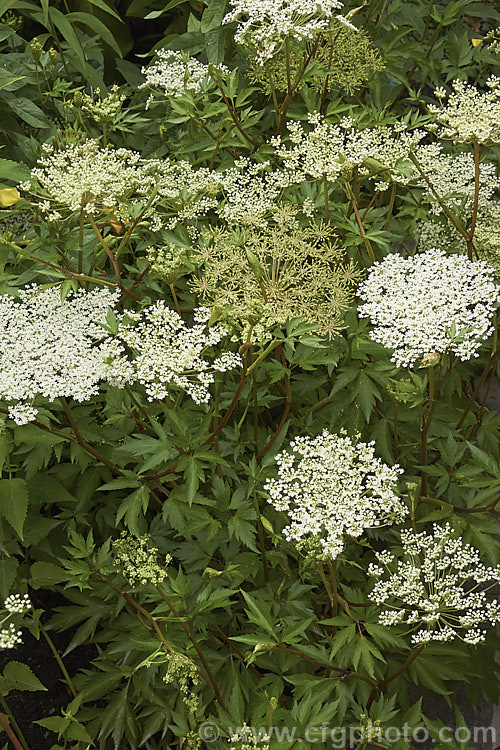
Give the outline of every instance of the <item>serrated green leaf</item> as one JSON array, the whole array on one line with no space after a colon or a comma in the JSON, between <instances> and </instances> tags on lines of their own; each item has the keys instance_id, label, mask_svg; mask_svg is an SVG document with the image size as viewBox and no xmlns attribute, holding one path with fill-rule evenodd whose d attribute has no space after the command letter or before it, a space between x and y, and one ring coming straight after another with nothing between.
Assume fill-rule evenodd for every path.
<instances>
[{"instance_id":1,"label":"serrated green leaf","mask_svg":"<svg viewBox=\"0 0 500 750\"><path fill-rule=\"evenodd\" d=\"M28 665L17 661L9 661L4 669L3 676L8 682L11 690L30 691L47 691L47 689L34 674Z\"/></svg>"},{"instance_id":2,"label":"serrated green leaf","mask_svg":"<svg viewBox=\"0 0 500 750\"><path fill-rule=\"evenodd\" d=\"M25 479L20 478L0 479L0 516L6 519L10 526L14 529L21 539L23 539L23 528L27 513L29 498Z\"/></svg>"},{"instance_id":3,"label":"serrated green leaf","mask_svg":"<svg viewBox=\"0 0 500 750\"><path fill-rule=\"evenodd\" d=\"M258 625L268 632L277 641L277 634L269 611L269 607L262 601L258 603L246 591L241 591L242 594L249 608L249 617L252 622Z\"/></svg>"},{"instance_id":4,"label":"serrated green leaf","mask_svg":"<svg viewBox=\"0 0 500 750\"><path fill-rule=\"evenodd\" d=\"M29 583L32 588L37 589L53 586L68 580L69 574L62 568L52 563L39 561L32 564L30 571L31 579L30 577Z\"/></svg>"},{"instance_id":5,"label":"serrated green leaf","mask_svg":"<svg viewBox=\"0 0 500 750\"><path fill-rule=\"evenodd\" d=\"M333 645L330 654L330 658L332 658L348 643L353 639L356 633L356 627L355 622L337 631L333 640Z\"/></svg>"}]
</instances>

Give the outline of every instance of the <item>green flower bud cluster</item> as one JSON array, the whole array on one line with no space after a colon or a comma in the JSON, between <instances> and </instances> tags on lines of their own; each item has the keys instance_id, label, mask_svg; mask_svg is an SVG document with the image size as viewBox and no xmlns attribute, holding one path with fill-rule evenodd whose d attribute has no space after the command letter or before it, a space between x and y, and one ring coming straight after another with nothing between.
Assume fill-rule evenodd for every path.
<instances>
[{"instance_id":1,"label":"green flower bud cluster","mask_svg":"<svg viewBox=\"0 0 500 750\"><path fill-rule=\"evenodd\" d=\"M189 260L186 249L173 244L160 248L149 247L146 252L147 258L151 266L151 271L171 286L179 277L193 270L193 266Z\"/></svg>"},{"instance_id":2,"label":"green flower bud cluster","mask_svg":"<svg viewBox=\"0 0 500 750\"><path fill-rule=\"evenodd\" d=\"M172 559L170 555L166 555L162 564L158 560L158 548L149 546L150 536L146 535L135 537L127 532L123 531L119 539L114 542L112 550L115 566L121 569L122 574L132 586L139 584L144 585L149 583L157 585L163 582L168 575L167 568Z\"/></svg>"},{"instance_id":3,"label":"green flower bud cluster","mask_svg":"<svg viewBox=\"0 0 500 750\"><path fill-rule=\"evenodd\" d=\"M196 664L188 657L182 654L175 652L171 652L168 656L167 660L168 664L167 671L163 678L164 682L168 684L176 682L182 697L184 703L191 713L195 713L198 708L199 702L198 696L193 692L193 688L199 685L200 681Z\"/></svg>"},{"instance_id":4,"label":"green flower bud cluster","mask_svg":"<svg viewBox=\"0 0 500 750\"><path fill-rule=\"evenodd\" d=\"M100 90L96 99L84 93L82 97L81 109L94 120L101 123L107 123L113 121L118 114L126 97L118 93L119 87L114 85L107 96L103 96Z\"/></svg>"},{"instance_id":5,"label":"green flower bud cluster","mask_svg":"<svg viewBox=\"0 0 500 750\"><path fill-rule=\"evenodd\" d=\"M350 93L365 84L374 73L382 71L385 67L379 52L372 47L370 37L361 30L357 30L339 21L333 21L329 27L323 30L313 58L305 73L300 79L299 88L307 84L317 91L336 89L343 89ZM304 44L290 38L287 51L286 46L281 46L271 59L262 65L259 58L257 43L250 47L249 60L249 79L265 93L271 95L273 86L278 93L286 94L288 90L288 80L295 81L300 75L304 61Z\"/></svg>"}]
</instances>

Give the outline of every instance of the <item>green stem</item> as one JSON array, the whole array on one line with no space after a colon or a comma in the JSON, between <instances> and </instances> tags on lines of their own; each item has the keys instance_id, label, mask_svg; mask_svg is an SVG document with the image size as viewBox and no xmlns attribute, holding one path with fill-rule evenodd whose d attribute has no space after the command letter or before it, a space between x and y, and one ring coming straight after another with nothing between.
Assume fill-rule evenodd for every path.
<instances>
[{"instance_id":1,"label":"green stem","mask_svg":"<svg viewBox=\"0 0 500 750\"><path fill-rule=\"evenodd\" d=\"M461 223L444 202L435 189L433 185L425 173L420 166L420 165L414 154L410 152L407 157L414 163L427 185L446 215L465 239L468 240L468 235L467 231Z\"/></svg>"},{"instance_id":2,"label":"green stem","mask_svg":"<svg viewBox=\"0 0 500 750\"><path fill-rule=\"evenodd\" d=\"M175 290L174 286L173 284L169 284L169 286L172 296L174 303L175 308L180 317L181 313L181 312L177 296Z\"/></svg>"},{"instance_id":3,"label":"green stem","mask_svg":"<svg viewBox=\"0 0 500 750\"><path fill-rule=\"evenodd\" d=\"M366 235L362 221L354 195L350 185L346 178L345 183L349 194L351 205L354 211L356 219L360 232L362 238L369 256L372 262L375 263L376 262L376 258L370 241Z\"/></svg>"},{"instance_id":4,"label":"green stem","mask_svg":"<svg viewBox=\"0 0 500 750\"><path fill-rule=\"evenodd\" d=\"M116 261L124 249L129 240L132 233L135 228L142 219L154 200L157 194L157 187L155 187L152 192L146 204L139 214L136 219L134 219L125 233L119 244L114 256Z\"/></svg>"},{"instance_id":5,"label":"green stem","mask_svg":"<svg viewBox=\"0 0 500 750\"><path fill-rule=\"evenodd\" d=\"M36 61L35 60L35 65L36 83L40 101L42 110L45 111L45 105L41 90L39 76L38 69L38 65Z\"/></svg>"},{"instance_id":6,"label":"green stem","mask_svg":"<svg viewBox=\"0 0 500 750\"><path fill-rule=\"evenodd\" d=\"M40 622L40 630L49 647L52 652L57 663L73 696L73 697L77 697L77 693L74 687L70 676L58 651L43 625Z\"/></svg>"},{"instance_id":7,"label":"green stem","mask_svg":"<svg viewBox=\"0 0 500 750\"><path fill-rule=\"evenodd\" d=\"M261 144L260 144L250 137L244 129L240 120L236 113L235 107L229 100L220 81L216 79L216 83L222 95L224 103L236 127L243 137L248 143L258 149Z\"/></svg>"},{"instance_id":8,"label":"green stem","mask_svg":"<svg viewBox=\"0 0 500 750\"><path fill-rule=\"evenodd\" d=\"M328 182L326 174L324 174L323 177L324 204L325 208L325 219L327 223L330 223L329 201L328 186Z\"/></svg>"},{"instance_id":9,"label":"green stem","mask_svg":"<svg viewBox=\"0 0 500 750\"><path fill-rule=\"evenodd\" d=\"M424 31L422 36L421 43L422 44L425 42L429 28L430 23L431 19L431 16L434 4L434 0L430 0L428 11L426 19Z\"/></svg>"},{"instance_id":10,"label":"green stem","mask_svg":"<svg viewBox=\"0 0 500 750\"><path fill-rule=\"evenodd\" d=\"M397 186L395 182L392 185L390 198L387 215L386 220L384 226L385 231L388 227L391 219L395 201Z\"/></svg>"},{"instance_id":11,"label":"green stem","mask_svg":"<svg viewBox=\"0 0 500 750\"><path fill-rule=\"evenodd\" d=\"M287 93L290 93L292 86L291 80L290 65L290 54L289 37L287 36L285 40L285 48L286 66L287 88Z\"/></svg>"},{"instance_id":12,"label":"green stem","mask_svg":"<svg viewBox=\"0 0 500 750\"><path fill-rule=\"evenodd\" d=\"M194 647L202 663L208 677L210 686L217 701L224 711L228 711L224 703L217 683L205 657L190 627L184 622L159 585L154 586L160 595L176 618L178 619L179 623Z\"/></svg>"},{"instance_id":13,"label":"green stem","mask_svg":"<svg viewBox=\"0 0 500 750\"><path fill-rule=\"evenodd\" d=\"M83 268L83 249L84 227L84 213L83 208L80 209L79 228L79 240L78 263L78 271L81 275Z\"/></svg>"},{"instance_id":14,"label":"green stem","mask_svg":"<svg viewBox=\"0 0 500 750\"><path fill-rule=\"evenodd\" d=\"M29 259L42 264L59 272L70 276L75 279L92 282L93 283L113 288L118 286L114 283L108 282L82 273L78 273L75 271L68 270L32 255L28 253L18 245L14 243L6 241L4 244L8 245L25 257L29 258Z\"/></svg>"},{"instance_id":15,"label":"green stem","mask_svg":"<svg viewBox=\"0 0 500 750\"><path fill-rule=\"evenodd\" d=\"M218 436L228 421L237 404L240 395L244 385L245 384L248 371L246 368L246 364L244 362L243 371L235 393L226 413L208 438L204 441L203 446L207 445L216 440Z\"/></svg>"},{"instance_id":16,"label":"green stem","mask_svg":"<svg viewBox=\"0 0 500 750\"><path fill-rule=\"evenodd\" d=\"M258 499L254 490L253 493L253 498L256 511L257 515L257 525L259 537L259 541L264 577L266 584L269 583L269 575L267 559L266 552L264 531L262 523L260 519L261 512Z\"/></svg>"},{"instance_id":17,"label":"green stem","mask_svg":"<svg viewBox=\"0 0 500 750\"><path fill-rule=\"evenodd\" d=\"M275 111L276 123L278 129L279 124L280 114L281 114L276 92L273 73L268 64L265 65L266 71L269 81L273 103Z\"/></svg>"},{"instance_id":18,"label":"green stem","mask_svg":"<svg viewBox=\"0 0 500 750\"><path fill-rule=\"evenodd\" d=\"M279 344L283 343L282 339L274 339L266 348L248 368L247 373L248 374L260 364Z\"/></svg>"},{"instance_id":19,"label":"green stem","mask_svg":"<svg viewBox=\"0 0 500 750\"><path fill-rule=\"evenodd\" d=\"M281 111L280 117L278 123L276 135L280 135L286 119L286 115L292 98L304 75L308 65L316 51L320 40L321 34L319 33L311 47L311 49L304 62L293 84L289 90L284 100L280 111Z\"/></svg>"},{"instance_id":20,"label":"green stem","mask_svg":"<svg viewBox=\"0 0 500 750\"><path fill-rule=\"evenodd\" d=\"M334 606L334 616L336 616L338 609L338 605L339 599L337 582L336 559L332 562L328 561L328 565L330 573L330 585L333 596Z\"/></svg>"},{"instance_id":21,"label":"green stem","mask_svg":"<svg viewBox=\"0 0 500 750\"><path fill-rule=\"evenodd\" d=\"M421 432L421 463L424 468L428 463L428 432L431 424L435 406L437 393L444 380L440 382L440 378L444 362L444 358L439 369L437 381L437 387L435 387L434 374L434 367L429 367L429 407L428 414L422 413ZM427 474L423 468L421 478L421 488L422 494L427 495Z\"/></svg>"},{"instance_id":22,"label":"green stem","mask_svg":"<svg viewBox=\"0 0 500 750\"><path fill-rule=\"evenodd\" d=\"M333 616L337 616L338 606L337 608L338 599L335 597L329 582L326 577L322 562L316 562L316 567L323 583L329 599Z\"/></svg>"},{"instance_id":23,"label":"green stem","mask_svg":"<svg viewBox=\"0 0 500 750\"><path fill-rule=\"evenodd\" d=\"M300 651L280 643L280 644L274 647L274 650L279 650L299 657L315 665L328 670L334 671L343 675L342 679L346 677L355 677L372 686L375 687L376 683L371 679L348 669L338 667L315 659Z\"/></svg>"}]
</instances>

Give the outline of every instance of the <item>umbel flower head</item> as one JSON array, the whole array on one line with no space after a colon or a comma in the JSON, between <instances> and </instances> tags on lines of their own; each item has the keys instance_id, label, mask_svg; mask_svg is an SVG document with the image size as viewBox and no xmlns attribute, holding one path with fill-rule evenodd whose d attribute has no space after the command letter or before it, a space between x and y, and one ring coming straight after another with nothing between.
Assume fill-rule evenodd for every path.
<instances>
[{"instance_id":1,"label":"umbel flower head","mask_svg":"<svg viewBox=\"0 0 500 750\"><path fill-rule=\"evenodd\" d=\"M369 573L378 579L370 595L373 602L385 606L381 611L379 622L386 626L406 624L417 630L412 635L412 643L421 644L436 641L450 641L458 637L465 642L473 645L484 641L486 631L483 626L487 623L494 625L500 622L500 602L488 598L487 593L500 579L500 565L495 568L487 567L481 562L479 551L458 538L448 523L442 527L434 523L432 535L425 532L415 534L411 529L401 531L402 551L395 554L388 551L376 553L379 563L369 565Z\"/></svg>"},{"instance_id":2,"label":"umbel flower head","mask_svg":"<svg viewBox=\"0 0 500 750\"><path fill-rule=\"evenodd\" d=\"M22 643L22 632L19 628L20 619L18 616L27 613L32 607L29 595L11 594L4 600L3 607L0 607L0 611L3 610L0 614L0 650L13 648ZM16 624L8 621L13 618L16 620Z\"/></svg>"},{"instance_id":3,"label":"umbel flower head","mask_svg":"<svg viewBox=\"0 0 500 750\"><path fill-rule=\"evenodd\" d=\"M116 341L120 343L116 356L109 355L107 379L120 387L127 382L137 382L144 386L150 401L166 398L172 385L179 387L187 392L196 403L207 403L210 397L209 386L214 380L214 373L227 371L241 366L242 362L238 354L227 352L210 360L204 356L205 350L218 344L227 332L222 326L216 325L206 328L211 315L208 308L198 308L194 314L194 325L188 327L179 314L159 300L155 305L149 306L140 313L127 312L119 318ZM127 350L124 354L123 344Z\"/></svg>"},{"instance_id":4,"label":"umbel flower head","mask_svg":"<svg viewBox=\"0 0 500 750\"><path fill-rule=\"evenodd\" d=\"M328 27L331 19L335 18L355 28L348 20L335 12L344 6L340 0L231 0L232 9L223 20L223 24L238 21L239 26L235 34L235 40L241 44L257 50L257 60L261 65L271 58L280 49L286 37L301 41L312 40L319 31Z\"/></svg>"},{"instance_id":5,"label":"umbel flower head","mask_svg":"<svg viewBox=\"0 0 500 750\"><path fill-rule=\"evenodd\" d=\"M188 326L177 313L169 308L161 301L137 313L130 311L116 319L116 332L106 325L119 294L106 289L71 293L62 301L59 288L55 287L43 290L34 285L19 292L18 298L8 295L0 296L0 398L18 403L9 405L9 414L19 425L35 420L37 411L32 402L38 397L53 400L62 396L84 402L98 394L100 383L110 383L118 387L138 383L144 386L150 399L164 399L172 385L182 388L199 404L210 399L209 387L216 371L223 372L242 365L238 354L226 352L209 360L205 350L219 343L226 332L221 326L206 327L211 313L205 307L196 310L194 326Z\"/></svg>"},{"instance_id":6,"label":"umbel flower head","mask_svg":"<svg viewBox=\"0 0 500 750\"><path fill-rule=\"evenodd\" d=\"M465 255L447 255L441 250L434 248L406 259L400 254L390 254L372 266L367 279L359 285L358 295L364 303L359 308L359 316L369 318L373 326L371 337L392 351L391 361L400 367L411 367L426 353L451 351L463 362L478 354L481 343L493 332L492 319L499 288L493 281L493 269L484 261L469 261Z\"/></svg>"},{"instance_id":7,"label":"umbel flower head","mask_svg":"<svg viewBox=\"0 0 500 750\"><path fill-rule=\"evenodd\" d=\"M460 80L452 81L452 92L448 93L442 88L436 89L435 94L441 102L441 107L434 105L429 105L429 110L435 118L439 128L430 126L432 130L436 130L439 137L457 142L500 143L500 78L493 75L486 81L487 91L480 91L474 86Z\"/></svg>"},{"instance_id":8,"label":"umbel flower head","mask_svg":"<svg viewBox=\"0 0 500 750\"><path fill-rule=\"evenodd\" d=\"M274 222L265 229L250 229L207 236L207 242L201 245L193 260L200 264L200 277L193 282L193 288L209 304L223 310L228 321L241 330L244 338L250 333L252 340L267 340L275 328L294 318L302 317L323 333L337 334L342 326L342 314L351 303L353 286L360 273L351 265L341 263L342 249L337 246L331 228L313 224L301 228L293 213L275 211Z\"/></svg>"},{"instance_id":9,"label":"umbel flower head","mask_svg":"<svg viewBox=\"0 0 500 750\"><path fill-rule=\"evenodd\" d=\"M315 437L297 437L290 443L289 450L276 455L278 478L268 480L264 488L269 495L269 501L277 510L286 512L292 521L283 531L286 539L298 542L298 546L314 550L319 557L334 559L343 551L345 536L359 537L367 529L401 520L407 512L407 508L396 495L394 489L398 476L403 471L398 465L388 466L375 456L374 443L354 442L346 435L335 435L326 431Z\"/></svg>"},{"instance_id":10,"label":"umbel flower head","mask_svg":"<svg viewBox=\"0 0 500 750\"><path fill-rule=\"evenodd\" d=\"M36 397L43 397L51 401L62 396L85 402L97 394L100 381L105 377L106 370L105 359L109 354L112 342L106 341L100 323L104 323L108 309L116 303L119 295L106 289L71 293L62 301L59 287L43 289L33 285L19 291L17 298L9 295L0 295L0 398L18 403L9 406L9 414L19 425L34 420L38 411L31 404Z\"/></svg>"},{"instance_id":11,"label":"umbel flower head","mask_svg":"<svg viewBox=\"0 0 500 750\"><path fill-rule=\"evenodd\" d=\"M346 168L358 167L360 176L365 177L376 177L380 182L376 185L377 189L387 189L390 180L406 183L415 173L415 169L408 160L409 154L427 134L423 130L408 130L402 122L392 126L379 126L367 128L358 128L352 117L344 117L337 123L331 123L317 111L308 116L309 125L313 127L308 129L301 121L291 121L287 124L289 144L285 143L281 136L272 138L270 142L282 163L282 167L289 175L291 183L299 183L312 177L316 179L324 177L331 181L336 181Z\"/></svg>"},{"instance_id":12,"label":"umbel flower head","mask_svg":"<svg viewBox=\"0 0 500 750\"><path fill-rule=\"evenodd\" d=\"M110 93L104 96L100 90L95 98L84 93L79 92L81 97L81 103L79 101L80 97L75 97L77 106L80 103L81 109L93 119L98 122L103 123L112 122L118 115L126 98L125 94L120 94L118 85L111 86Z\"/></svg>"},{"instance_id":13,"label":"umbel flower head","mask_svg":"<svg viewBox=\"0 0 500 750\"><path fill-rule=\"evenodd\" d=\"M159 561L157 548L149 544L151 538L147 534L136 538L131 533L123 531L118 539L113 542L112 550L115 566L121 569L122 574L132 586L139 584L144 585L150 583L155 585L160 584L167 578L168 574L167 568L172 559L168 553L162 562Z\"/></svg>"},{"instance_id":14,"label":"umbel flower head","mask_svg":"<svg viewBox=\"0 0 500 750\"><path fill-rule=\"evenodd\" d=\"M193 690L200 684L199 672L195 663L186 655L176 652L170 652L164 656L168 664L163 680L166 684L176 683L178 689L182 696L182 700L192 714L198 710L199 698Z\"/></svg>"},{"instance_id":15,"label":"umbel flower head","mask_svg":"<svg viewBox=\"0 0 500 750\"><path fill-rule=\"evenodd\" d=\"M376 49L372 47L370 37L361 30L334 19L321 33L313 58L313 64L309 65L299 81L298 88L302 88L306 84L318 91L322 91L325 85L329 89L336 88L345 89L350 93L365 83L376 72L384 68L381 56ZM258 48L249 50L248 61L249 69L247 74L251 83L256 85L268 95L272 95L272 83L276 91L286 94L288 90L288 77L293 81L297 80L304 63L304 44L292 37L287 46L281 46L273 56L271 81L268 66L262 64L258 55Z\"/></svg>"},{"instance_id":16,"label":"umbel flower head","mask_svg":"<svg viewBox=\"0 0 500 750\"><path fill-rule=\"evenodd\" d=\"M76 212L82 209L88 214L110 213L112 210L128 218L128 211L125 205L127 201L138 195L143 199L155 181L150 174L151 166L141 160L140 154L126 149L100 148L96 141L87 140L82 143L71 144L64 148L57 150L51 145L45 145L37 166L31 173L31 182L24 183L20 186L23 190L32 192L37 200L37 204L48 220L59 220L66 211Z\"/></svg>"},{"instance_id":17,"label":"umbel flower head","mask_svg":"<svg viewBox=\"0 0 500 750\"><path fill-rule=\"evenodd\" d=\"M163 49L158 51L156 60L148 67L143 67L142 72L146 79L138 88L143 88L147 86L160 89L165 97L177 98L188 92L192 94L201 93L214 83L210 75L210 68L195 58L188 55L184 52ZM220 73L229 74L229 70L223 65L214 66Z\"/></svg>"}]
</instances>

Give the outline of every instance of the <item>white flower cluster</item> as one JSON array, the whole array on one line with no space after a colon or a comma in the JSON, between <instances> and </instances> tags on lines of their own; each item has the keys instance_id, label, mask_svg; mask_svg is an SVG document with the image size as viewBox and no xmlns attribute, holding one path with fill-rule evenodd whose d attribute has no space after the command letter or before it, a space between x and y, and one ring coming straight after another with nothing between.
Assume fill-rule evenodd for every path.
<instances>
[{"instance_id":1,"label":"white flower cluster","mask_svg":"<svg viewBox=\"0 0 500 750\"><path fill-rule=\"evenodd\" d=\"M442 146L438 143L419 145L415 152L420 166L429 179L437 194L450 209L458 213L463 212L470 214L473 204L475 188L474 163L473 153L467 152L448 154L443 153ZM481 162L480 167L480 184L479 205L483 206L490 201L499 185L495 165L490 162ZM427 186L425 182L414 173L411 180L420 186L427 188L425 199L431 206L431 212L437 215L442 213L443 209L432 192Z\"/></svg>"},{"instance_id":2,"label":"white flower cluster","mask_svg":"<svg viewBox=\"0 0 500 750\"><path fill-rule=\"evenodd\" d=\"M168 228L173 228L178 221L188 219L195 219L200 216L205 216L208 212L217 208L218 200L221 190L222 175L203 167L194 169L188 161L184 160L177 163L166 160L155 160L150 162L151 171L155 173L158 202L162 208L166 208L173 217L168 223Z\"/></svg>"},{"instance_id":3,"label":"white flower cluster","mask_svg":"<svg viewBox=\"0 0 500 750\"><path fill-rule=\"evenodd\" d=\"M118 114L126 98L124 94L119 94L119 86L113 85L110 90L109 94L104 96L100 90L96 98L85 93L81 94L81 109L89 115L90 117L98 122L105 123L113 121Z\"/></svg>"},{"instance_id":4,"label":"white flower cluster","mask_svg":"<svg viewBox=\"0 0 500 750\"><path fill-rule=\"evenodd\" d=\"M18 594L12 594L7 597L4 602L4 609L11 613L25 613L31 609L31 604L30 597L26 594L22 595Z\"/></svg>"},{"instance_id":5,"label":"white flower cluster","mask_svg":"<svg viewBox=\"0 0 500 750\"><path fill-rule=\"evenodd\" d=\"M34 285L20 291L18 299L8 295L0 296L0 398L20 402L9 406L9 414L19 425L34 420L38 411L32 404L37 395L52 400L62 396L85 402L97 394L101 381L120 387L138 382L144 385L150 399L167 397L169 385L174 384L186 390L197 403L209 401L209 385L214 381L214 371L223 372L242 365L239 355L227 352L209 361L203 357L205 350L219 343L226 333L225 329L218 325L207 328L210 312L207 308L199 308L195 313L195 324L189 328L177 313L160 301L139 313L129 312L118 317L118 331L114 336L104 330L108 311L117 303L118 293L106 290L80 291L61 300L60 291L55 287L43 290Z\"/></svg>"},{"instance_id":6,"label":"white flower cluster","mask_svg":"<svg viewBox=\"0 0 500 750\"><path fill-rule=\"evenodd\" d=\"M269 494L269 501L277 510L286 512L292 521L284 530L285 537L296 542L309 541L319 547L326 558L334 559L344 550L344 536L359 537L367 529L402 519L408 510L394 492L394 486L402 469L397 465L390 467L374 455L374 443L354 442L346 435L335 435L326 431L315 437L298 437L290 443L290 452L282 452L276 456L278 467L278 478L268 480L264 488Z\"/></svg>"},{"instance_id":7,"label":"white flower cluster","mask_svg":"<svg viewBox=\"0 0 500 750\"><path fill-rule=\"evenodd\" d=\"M343 7L341 0L231 0L232 9L222 21L226 24L238 20L239 26L234 38L238 43L256 46L258 50L257 61L262 65L277 52L286 37L290 37L299 41L312 39L323 29L327 28L334 17L355 29L355 27L342 16L335 13Z\"/></svg>"},{"instance_id":8,"label":"white flower cluster","mask_svg":"<svg viewBox=\"0 0 500 750\"><path fill-rule=\"evenodd\" d=\"M421 628L411 636L413 644L423 644L432 641L451 641L457 636L467 643L474 645L483 641L486 634L483 626L488 622L494 625L500 621L500 601L487 599L487 591L500 580L500 565L495 568L487 567L482 564L478 550L455 537L449 523L442 527L434 523L432 535L425 532L415 534L412 530L402 530L401 535L403 552L400 559L388 551L377 554L380 565L373 564L369 565L369 574L378 578L370 597L375 603L387 605L378 618L381 625L389 626L401 623Z\"/></svg>"},{"instance_id":9,"label":"white flower cluster","mask_svg":"<svg viewBox=\"0 0 500 750\"><path fill-rule=\"evenodd\" d=\"M481 344L493 331L492 320L499 289L492 277L493 269L484 261L470 261L463 255L446 255L444 251L435 248L409 258L390 253L384 260L373 265L366 280L360 284L357 294L364 303L359 308L359 316L369 318L374 328L370 334L373 339L392 351L391 361L400 367L412 367L419 358L431 352L441 353L450 350L464 362L477 354Z\"/></svg>"},{"instance_id":10,"label":"white flower cluster","mask_svg":"<svg viewBox=\"0 0 500 750\"><path fill-rule=\"evenodd\" d=\"M337 180L345 170L350 171L357 166L360 177L376 179L376 189L385 190L391 181L423 188L426 193L425 199L430 202L433 213L441 213L441 207L417 168L410 160L410 154L415 154L419 164L441 199L454 209L471 207L474 194L474 159L472 153L447 154L440 143L422 143L427 136L424 130L408 130L402 122L394 125L358 129L352 118L346 117L336 124L331 123L315 112L309 118L310 130L306 130L302 122L292 120L288 125L288 138L290 145L284 143L282 137L275 137L270 141L289 176L290 182L296 183L311 179L319 179L324 176L331 181ZM498 186L495 164L483 161L480 166L481 202L490 200Z\"/></svg>"},{"instance_id":11,"label":"white flower cluster","mask_svg":"<svg viewBox=\"0 0 500 750\"><path fill-rule=\"evenodd\" d=\"M157 51L157 59L148 67L141 68L147 80L138 87L152 86L161 89L165 97L178 98L187 92L194 94L201 93L213 82L210 75L209 67L195 58L191 57L180 51L163 50ZM228 68L222 64L214 66L223 74L230 74Z\"/></svg>"},{"instance_id":12,"label":"white flower cluster","mask_svg":"<svg viewBox=\"0 0 500 750\"><path fill-rule=\"evenodd\" d=\"M437 131L439 137L459 142L500 143L500 78L493 75L485 82L489 90L481 92L474 86L460 80L452 81L452 92L448 93L442 88L436 89L435 94L443 106L429 105L429 110L441 127ZM430 130L436 130L436 126L431 126Z\"/></svg>"},{"instance_id":13,"label":"white flower cluster","mask_svg":"<svg viewBox=\"0 0 500 750\"><path fill-rule=\"evenodd\" d=\"M13 623L9 623L8 627L4 627L0 628L0 649L8 649L13 648L18 645L22 644L22 631L17 629Z\"/></svg>"},{"instance_id":14,"label":"white flower cluster","mask_svg":"<svg viewBox=\"0 0 500 750\"><path fill-rule=\"evenodd\" d=\"M260 728L258 732L253 728L248 726L245 721L235 732L231 732L227 743L233 746L234 750L255 750L255 748L259 748L259 750L269 750L269 743L271 739L271 734Z\"/></svg>"},{"instance_id":15,"label":"white flower cluster","mask_svg":"<svg viewBox=\"0 0 500 750\"><path fill-rule=\"evenodd\" d=\"M34 420L37 410L29 404L38 396L53 400L61 396L70 397L78 401L86 401L98 392L98 386L106 371L105 360L112 348L112 342L104 340L104 331L98 322L104 322L108 308L116 302L118 295L106 289L87 292L83 290L76 294L71 293L63 301L58 287L43 289L33 285L19 291L18 298L8 295L0 295L0 397L19 404L9 406L9 414L19 425Z\"/></svg>"},{"instance_id":16,"label":"white flower cluster","mask_svg":"<svg viewBox=\"0 0 500 750\"><path fill-rule=\"evenodd\" d=\"M308 117L312 129L307 131L300 121L292 121L288 124L290 147L285 146L280 136L270 140L293 183L301 182L312 177L316 179L326 176L328 180L336 180L345 168L360 167L361 176L378 176L380 188L387 187L388 172L391 178L404 181L415 175L415 168L408 160L408 155L421 141L427 135L422 130L407 131L404 125L358 129L350 117L343 118L338 124L331 124L317 112ZM402 173L399 167L404 162L405 169Z\"/></svg>"},{"instance_id":17,"label":"white flower cluster","mask_svg":"<svg viewBox=\"0 0 500 750\"><path fill-rule=\"evenodd\" d=\"M45 145L37 167L31 171L31 182L20 184L21 190L33 192L38 201L39 207L48 220L54 221L62 218L61 210L79 211L82 207L86 213L92 215L113 210L119 215L129 216L123 204L137 192L144 196L146 188L154 182L147 162L141 162L140 154L126 149L100 148L96 141L88 140L82 143L70 145L63 149L56 150L50 145Z\"/></svg>"},{"instance_id":18,"label":"white flower cluster","mask_svg":"<svg viewBox=\"0 0 500 750\"><path fill-rule=\"evenodd\" d=\"M284 188L290 184L290 177L286 172L279 170L269 170L269 162L258 163L246 158L239 158L234 166L219 174L221 181L221 185L225 198L217 211L219 217L231 224L250 224L256 227L262 227L267 225L266 217L271 212L275 211L277 202Z\"/></svg>"},{"instance_id":19,"label":"white flower cluster","mask_svg":"<svg viewBox=\"0 0 500 750\"><path fill-rule=\"evenodd\" d=\"M242 366L242 361L238 354L226 352L210 361L203 358L205 350L219 343L226 333L224 328L217 325L207 328L210 315L208 308L198 308L194 315L195 324L188 327L180 316L162 301L146 308L139 314L127 312L120 318L116 339L132 353L126 355L121 347L108 360L107 380L120 387L128 382L138 382L145 387L149 400L164 399L168 396L170 386L175 385L185 390L197 404L209 402L210 395L208 387L214 380L214 371L223 372Z\"/></svg>"}]
</instances>

